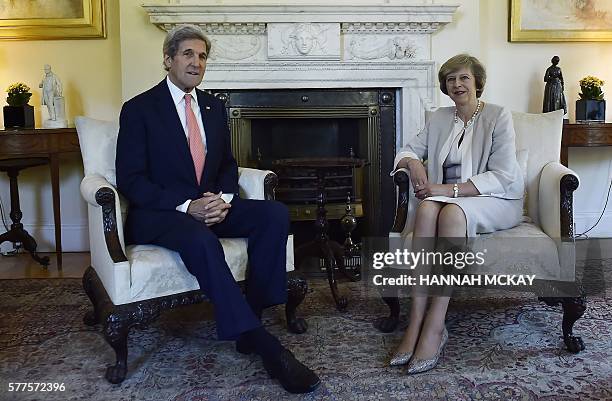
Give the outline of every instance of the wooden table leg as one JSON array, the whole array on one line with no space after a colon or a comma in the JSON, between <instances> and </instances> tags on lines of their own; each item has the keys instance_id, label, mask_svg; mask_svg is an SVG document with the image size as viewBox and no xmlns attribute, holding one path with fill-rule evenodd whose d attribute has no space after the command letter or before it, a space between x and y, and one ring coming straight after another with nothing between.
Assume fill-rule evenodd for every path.
<instances>
[{"instance_id":1,"label":"wooden table leg","mask_svg":"<svg viewBox=\"0 0 612 401\"><path fill-rule=\"evenodd\" d=\"M566 167L568 167L568 147L562 144L561 147L560 159L560 163Z\"/></svg>"},{"instance_id":2,"label":"wooden table leg","mask_svg":"<svg viewBox=\"0 0 612 401\"><path fill-rule=\"evenodd\" d=\"M62 256L61 233L60 201L59 174L59 162L57 154L50 154L50 167L52 190L53 211L54 217L55 234L56 256L58 266L58 270L62 270Z\"/></svg>"}]
</instances>

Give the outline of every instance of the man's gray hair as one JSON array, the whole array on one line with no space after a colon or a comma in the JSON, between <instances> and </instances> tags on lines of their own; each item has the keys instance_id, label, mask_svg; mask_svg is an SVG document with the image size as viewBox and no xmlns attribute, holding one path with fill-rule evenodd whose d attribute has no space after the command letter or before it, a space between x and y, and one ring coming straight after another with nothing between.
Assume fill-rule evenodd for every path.
<instances>
[{"instance_id":1,"label":"man's gray hair","mask_svg":"<svg viewBox=\"0 0 612 401\"><path fill-rule=\"evenodd\" d=\"M181 42L186 40L195 39L204 41L206 45L206 50L209 54L211 47L211 41L204 34L198 26L187 24L177 26L168 32L163 44L163 56L167 55L173 58L176 56ZM165 70L168 71L168 67L164 65Z\"/></svg>"}]
</instances>

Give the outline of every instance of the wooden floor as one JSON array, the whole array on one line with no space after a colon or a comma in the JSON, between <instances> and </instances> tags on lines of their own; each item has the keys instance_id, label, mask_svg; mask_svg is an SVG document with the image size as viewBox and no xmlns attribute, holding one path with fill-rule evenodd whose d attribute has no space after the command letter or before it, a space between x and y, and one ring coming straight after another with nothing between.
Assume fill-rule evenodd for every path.
<instances>
[{"instance_id":1,"label":"wooden floor","mask_svg":"<svg viewBox=\"0 0 612 401\"><path fill-rule=\"evenodd\" d=\"M84 252L82 253L63 253L63 257L62 270L58 270L56 258L54 253L42 253L41 256L47 256L51 259L48 268L43 267L32 259L29 254L23 253L13 256L4 256L0 255L0 279L39 278L81 278L85 270L90 264L90 252Z\"/></svg>"}]
</instances>

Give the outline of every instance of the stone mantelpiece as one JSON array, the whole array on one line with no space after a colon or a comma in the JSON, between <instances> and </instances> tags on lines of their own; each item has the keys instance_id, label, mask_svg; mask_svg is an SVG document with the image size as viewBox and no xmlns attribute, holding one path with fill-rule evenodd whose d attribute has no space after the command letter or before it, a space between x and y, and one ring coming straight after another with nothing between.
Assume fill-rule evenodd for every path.
<instances>
[{"instance_id":1,"label":"stone mantelpiece","mask_svg":"<svg viewBox=\"0 0 612 401\"><path fill-rule=\"evenodd\" d=\"M369 4L354 4L357 2L344 2L340 1L303 4L297 4L291 1L278 1L279 4L268 4L256 1L227 1L203 0L201 1L184 1L148 3L143 4L154 24L166 24L189 23L197 24L208 23L256 23L281 22L328 22L351 23L400 23L413 24L418 23L443 25L452 21L452 16L459 5L446 5L418 4L413 1L405 1L397 0L391 3Z\"/></svg>"},{"instance_id":2,"label":"stone mantelpiece","mask_svg":"<svg viewBox=\"0 0 612 401\"><path fill-rule=\"evenodd\" d=\"M275 89L312 88L397 88L398 146L423 125L424 113L433 104L436 85L436 73L431 54L431 35L452 21L457 5L418 4L413 0L397 0L385 3L356 5L342 0L332 2L295 5L281 0L275 5L255 0L233 1L208 0L195 2L174 0L143 5L152 23L167 31L178 24L190 23L201 26L213 43L203 87L207 89Z\"/></svg>"}]
</instances>

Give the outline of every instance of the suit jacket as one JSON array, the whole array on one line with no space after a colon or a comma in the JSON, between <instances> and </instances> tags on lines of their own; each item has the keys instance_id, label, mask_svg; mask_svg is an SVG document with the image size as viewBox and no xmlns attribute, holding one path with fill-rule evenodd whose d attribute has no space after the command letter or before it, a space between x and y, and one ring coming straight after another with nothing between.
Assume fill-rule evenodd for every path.
<instances>
[{"instance_id":1,"label":"suit jacket","mask_svg":"<svg viewBox=\"0 0 612 401\"><path fill-rule=\"evenodd\" d=\"M117 145L116 164L117 189L129 200L131 212L137 210L159 210L174 211L177 206L184 203L188 199L197 199L206 191L238 194L238 177L237 164L231 152L231 144L225 106L221 101L196 88L198 102L206 135L207 152L202 180L198 186L192 159L185 134L165 79L158 85L126 102L122 107Z\"/></svg>"},{"instance_id":2,"label":"suit jacket","mask_svg":"<svg viewBox=\"0 0 612 401\"><path fill-rule=\"evenodd\" d=\"M508 199L522 199L524 192L524 181L516 158L515 141L515 135L511 113L507 109L497 105L487 103L474 122L471 142L467 159L472 161L467 166L467 177L476 187L482 195L493 196ZM403 147L395 158L395 166L403 157L411 157L423 160L428 160L427 166L429 182L441 184L443 180L443 164L448 154L448 147L454 121L454 107L441 107L434 112L424 128Z\"/></svg>"},{"instance_id":3,"label":"suit jacket","mask_svg":"<svg viewBox=\"0 0 612 401\"><path fill-rule=\"evenodd\" d=\"M469 180L473 183L482 195L508 199L521 199L524 195L524 180L516 158L515 135L511 112L502 106L487 103L474 121L470 147L462 157L462 181ZM394 166L405 156L427 161L428 181L439 184L443 183L443 164L448 154L454 120L454 107L441 107L432 113L423 130L409 140L406 146L401 149L396 156ZM415 210L418 203L415 200L411 184L408 217L405 230L411 231L414 223Z\"/></svg>"}]
</instances>

